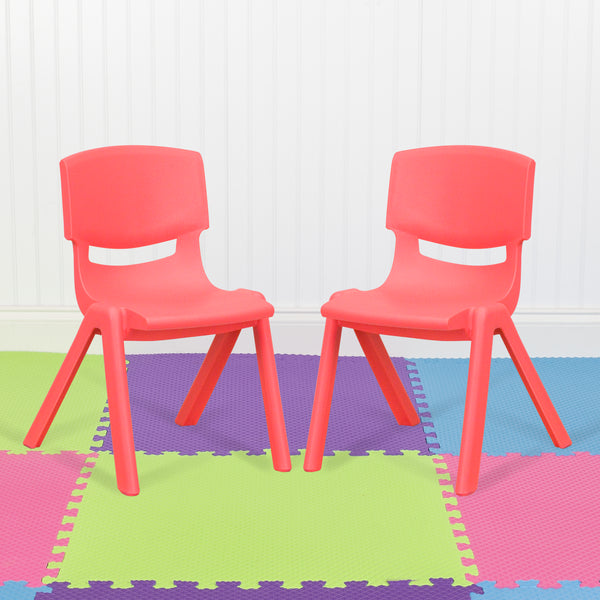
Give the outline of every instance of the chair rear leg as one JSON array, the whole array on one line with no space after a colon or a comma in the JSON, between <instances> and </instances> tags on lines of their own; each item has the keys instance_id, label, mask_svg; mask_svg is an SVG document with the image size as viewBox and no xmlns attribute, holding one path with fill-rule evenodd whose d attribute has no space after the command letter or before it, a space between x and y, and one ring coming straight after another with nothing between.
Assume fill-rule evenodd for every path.
<instances>
[{"instance_id":1,"label":"chair rear leg","mask_svg":"<svg viewBox=\"0 0 600 600\"><path fill-rule=\"evenodd\" d=\"M467 495L473 493L477 488L479 476L482 446L484 433L493 340L493 330L486 326L486 316L483 312L475 315L474 319L466 397L458 471L456 489L457 495Z\"/></svg>"},{"instance_id":2,"label":"chair rear leg","mask_svg":"<svg viewBox=\"0 0 600 600\"><path fill-rule=\"evenodd\" d=\"M509 316L500 331L501 336L526 388L555 446L561 448L568 447L572 442L541 380L520 338L512 320Z\"/></svg>"},{"instance_id":3,"label":"chair rear leg","mask_svg":"<svg viewBox=\"0 0 600 600\"><path fill-rule=\"evenodd\" d=\"M399 425L415 425L419 423L420 419L402 383L379 335L355 330L356 336L386 399Z\"/></svg>"},{"instance_id":4,"label":"chair rear leg","mask_svg":"<svg viewBox=\"0 0 600 600\"><path fill-rule=\"evenodd\" d=\"M274 469L278 471L291 471L291 463L288 442L281 399L272 341L268 319L260 319L253 329L257 354L257 359L264 403L268 432L271 448Z\"/></svg>"},{"instance_id":5,"label":"chair rear leg","mask_svg":"<svg viewBox=\"0 0 600 600\"><path fill-rule=\"evenodd\" d=\"M47 432L53 421L87 351L96 332L89 319L84 318L65 358L24 440L24 445L30 448L39 447L43 441Z\"/></svg>"},{"instance_id":6,"label":"chair rear leg","mask_svg":"<svg viewBox=\"0 0 600 600\"><path fill-rule=\"evenodd\" d=\"M109 310L107 322L101 331L102 337L109 412L117 483L119 490L126 495L133 496L139 494L139 486L137 470L130 408L121 317L118 309Z\"/></svg>"},{"instance_id":7,"label":"chair rear leg","mask_svg":"<svg viewBox=\"0 0 600 600\"><path fill-rule=\"evenodd\" d=\"M341 328L335 320L328 318L326 322L316 386L304 464L304 471L317 471L321 469L322 463L335 378L341 335Z\"/></svg>"},{"instance_id":8,"label":"chair rear leg","mask_svg":"<svg viewBox=\"0 0 600 600\"><path fill-rule=\"evenodd\" d=\"M175 420L177 424L182 426L195 425L198 421L209 399L240 334L239 330L216 335L210 347L198 373L181 407Z\"/></svg>"}]
</instances>

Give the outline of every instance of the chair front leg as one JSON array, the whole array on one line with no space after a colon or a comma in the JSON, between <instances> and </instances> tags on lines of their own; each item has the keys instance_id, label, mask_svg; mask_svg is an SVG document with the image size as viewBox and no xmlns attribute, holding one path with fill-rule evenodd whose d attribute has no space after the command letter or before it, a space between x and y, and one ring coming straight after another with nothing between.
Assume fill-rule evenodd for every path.
<instances>
[{"instance_id":1,"label":"chair front leg","mask_svg":"<svg viewBox=\"0 0 600 600\"><path fill-rule=\"evenodd\" d=\"M315 393L304 464L304 471L317 471L321 469L325 444L336 371L341 335L341 328L335 320L328 318L326 322Z\"/></svg>"},{"instance_id":2,"label":"chair front leg","mask_svg":"<svg viewBox=\"0 0 600 600\"><path fill-rule=\"evenodd\" d=\"M489 323L490 319L485 309L474 312L472 324L472 335L468 379L462 434L456 489L457 495L468 495L474 492L477 488L478 483L486 413L494 329Z\"/></svg>"},{"instance_id":3,"label":"chair front leg","mask_svg":"<svg viewBox=\"0 0 600 600\"><path fill-rule=\"evenodd\" d=\"M111 307L106 310L105 321L101 330L109 411L117 484L120 491L126 495L133 496L139 494L139 487L127 380L122 317L120 310L116 308Z\"/></svg>"},{"instance_id":4,"label":"chair front leg","mask_svg":"<svg viewBox=\"0 0 600 600\"><path fill-rule=\"evenodd\" d=\"M262 319L253 327L256 348L258 365L266 417L269 439L271 447L273 465L275 470L284 472L292 470L287 436L283 411L270 329L268 319Z\"/></svg>"},{"instance_id":5,"label":"chair front leg","mask_svg":"<svg viewBox=\"0 0 600 600\"><path fill-rule=\"evenodd\" d=\"M239 336L239 330L216 335L207 353L199 371L181 407L175 420L177 424L182 426L195 425L198 421L209 399Z\"/></svg>"},{"instance_id":6,"label":"chair front leg","mask_svg":"<svg viewBox=\"0 0 600 600\"><path fill-rule=\"evenodd\" d=\"M358 330L355 331L356 336L386 399L399 425L408 425L413 426L419 423L420 419L400 379L379 335Z\"/></svg>"},{"instance_id":7,"label":"chair front leg","mask_svg":"<svg viewBox=\"0 0 600 600\"><path fill-rule=\"evenodd\" d=\"M92 323L92 317L85 316L58 372L24 440L24 445L30 448L35 448L41 445L55 417L85 355L95 334L95 329Z\"/></svg>"}]
</instances>

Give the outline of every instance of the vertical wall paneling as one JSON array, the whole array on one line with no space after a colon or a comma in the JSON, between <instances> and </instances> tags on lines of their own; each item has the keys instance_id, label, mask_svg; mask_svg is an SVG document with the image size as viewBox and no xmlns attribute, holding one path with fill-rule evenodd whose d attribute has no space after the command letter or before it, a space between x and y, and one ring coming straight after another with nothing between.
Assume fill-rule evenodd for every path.
<instances>
[{"instance_id":1,"label":"vertical wall paneling","mask_svg":"<svg viewBox=\"0 0 600 600\"><path fill-rule=\"evenodd\" d=\"M275 1L277 7L275 25L277 49L274 63L277 99L275 138L274 145L278 150L272 165L275 175L275 187L274 194L277 207L274 217L277 245L275 252L275 291L273 300L279 307L294 307L298 287L297 254L298 242L300 234L297 216L301 183L298 176L299 149L301 132L298 118L300 105L299 98L301 92L298 81L299 47L299 16L301 9L301 3L283 3Z\"/></svg>"},{"instance_id":2,"label":"vertical wall paneling","mask_svg":"<svg viewBox=\"0 0 600 600\"><path fill-rule=\"evenodd\" d=\"M318 243L317 253L318 267L317 296L324 299L325 281L325 274L324 261L326 241L325 210L327 199L325 195L325 180L329 162L326 151L328 140L330 136L327 114L327 99L329 92L327 77L327 68L329 51L327 25L327 6L322 3L320 9L320 56L319 113L319 126L322 138L319 151L317 172L318 180L318 192L317 196L318 206L318 229L317 233Z\"/></svg>"},{"instance_id":3,"label":"vertical wall paneling","mask_svg":"<svg viewBox=\"0 0 600 600\"><path fill-rule=\"evenodd\" d=\"M398 35L398 11L395 2L388 0L370 5L369 26L369 109L368 172L367 176L368 186L366 201L370 216L370 263L368 286L373 287L382 284L389 271L393 254L394 238L392 233L385 229L387 198L391 161L394 153L400 149L398 145L398 121L395 117L399 110L398 106L399 98L398 86L399 80L397 53L399 44Z\"/></svg>"},{"instance_id":4,"label":"vertical wall paneling","mask_svg":"<svg viewBox=\"0 0 600 600\"><path fill-rule=\"evenodd\" d=\"M81 122L83 147L92 148L108 144L108 129L107 125L108 115L107 99L105 91L107 82L104 80L107 75L106 68L106 15L104 9L105 1L91 3L83 2L77 2L78 17L79 49L79 71L81 90Z\"/></svg>"},{"instance_id":5,"label":"vertical wall paneling","mask_svg":"<svg viewBox=\"0 0 600 600\"><path fill-rule=\"evenodd\" d=\"M206 93L204 71L206 59L205 47L206 39L204 12L204 2L195 0L180 0L178 7L178 19L174 26L178 35L176 51L178 64L176 99L176 122L178 143L183 147L203 151L204 141L204 109Z\"/></svg>"},{"instance_id":6,"label":"vertical wall paneling","mask_svg":"<svg viewBox=\"0 0 600 600\"><path fill-rule=\"evenodd\" d=\"M553 259L554 266L560 271L562 267L563 249L560 245L561 232L566 215L565 204L565 170L567 126L567 109L569 61L570 47L568 36L571 18L569 1L563 3L561 7L562 16L561 17L562 59L560 67L560 108L558 126L558 149L559 163L563 166L558 173L557 182L558 183L556 208L557 212L556 224L554 233L556 240ZM554 280L553 299L552 304L559 304L562 294L563 283L556 276Z\"/></svg>"},{"instance_id":7,"label":"vertical wall paneling","mask_svg":"<svg viewBox=\"0 0 600 600\"><path fill-rule=\"evenodd\" d=\"M129 0L121 4L110 2L105 0L102 7L103 39L103 96L105 104L106 120L106 139L108 144L115 145L132 143L131 124L133 110L132 99L132 61L130 41L131 29L131 4Z\"/></svg>"},{"instance_id":8,"label":"vertical wall paneling","mask_svg":"<svg viewBox=\"0 0 600 600\"><path fill-rule=\"evenodd\" d=\"M229 227L230 203L229 175L230 169L229 138L230 123L226 107L229 94L229 37L228 30L229 0L205 0L200 6L198 30L202 34L197 41L198 49L203 59L201 63L201 103L197 109L203 110L201 123L203 139L200 147L204 160L209 210L210 229L201 236L206 247L205 267L212 281L223 287L230 287L229 258L231 242ZM195 74L189 73L186 78L193 79Z\"/></svg>"},{"instance_id":9,"label":"vertical wall paneling","mask_svg":"<svg viewBox=\"0 0 600 600\"><path fill-rule=\"evenodd\" d=\"M322 41L325 45L322 74L323 119L326 133L323 149L323 163L320 167L320 189L323 195L322 202L321 237L322 251L321 262L322 288L317 303L327 300L333 292L343 288L347 280L343 273L346 262L345 211L345 166L347 162L347 151L345 139L348 135L346 125L346 84L345 23L343 17L344 0L324 3L324 28Z\"/></svg>"},{"instance_id":10,"label":"vertical wall paneling","mask_svg":"<svg viewBox=\"0 0 600 600\"><path fill-rule=\"evenodd\" d=\"M57 166L57 103L55 62L54 55L56 44L55 38L56 32L54 25L54 7L52 3L45 3L32 12L31 38L32 42L32 62L35 84L32 88L32 121L35 125L32 143L34 150L34 200L37 206L36 241L36 250L38 254L39 276L36 304L49 305L60 305L64 302L61 285L55 285L63 275L63 258L62 253L63 235L60 196L56 193L59 188L59 176Z\"/></svg>"},{"instance_id":11,"label":"vertical wall paneling","mask_svg":"<svg viewBox=\"0 0 600 600\"><path fill-rule=\"evenodd\" d=\"M514 123L516 150L539 161L541 146L541 114L540 107L542 98L541 67L543 56L543 0L537 0L530 2L518 2L517 18L519 23L519 38L517 43L519 50L515 55L515 69L518 79L515 85L518 91L515 97L516 111ZM543 214L540 207L538 190L540 181L539 164L536 169L536 179L534 187L534 198L532 238L524 244L523 255L521 303L526 306L535 306L537 257L536 247L539 227L542 222L540 218Z\"/></svg>"},{"instance_id":12,"label":"vertical wall paneling","mask_svg":"<svg viewBox=\"0 0 600 600\"><path fill-rule=\"evenodd\" d=\"M272 167L274 138L277 122L274 93L276 82L274 78L274 59L273 48L276 31L274 0L261 0L251 2L252 10L248 24L249 38L251 51L248 55L250 76L249 101L252 116L248 124L248 133L250 144L247 160L247 166L250 177L248 194L251 217L248 222L248 242L249 270L253 287L260 290L272 301L274 296L273 275L275 269L274 250L274 233L276 218L274 210L275 202L275 180Z\"/></svg>"},{"instance_id":13,"label":"vertical wall paneling","mask_svg":"<svg viewBox=\"0 0 600 600\"><path fill-rule=\"evenodd\" d=\"M155 103L155 78L154 73L155 67L152 60L154 53L154 43L151 38L151 32L153 28L153 14L154 0L130 0L124 5L128 11L128 23L130 27L130 35L128 52L131 62L129 68L131 80L131 122L130 129L132 139L130 143L149 144L155 143L154 107Z\"/></svg>"},{"instance_id":14,"label":"vertical wall paneling","mask_svg":"<svg viewBox=\"0 0 600 600\"><path fill-rule=\"evenodd\" d=\"M303 103L304 99L304 93L302 77L304 64L303 55L303 18L304 14L303 3L297 3L295 19L296 33L296 61L295 82L297 109L296 120L296 139L297 149L295 155L295 176L296 192L294 210L290 217L294 226L294 262L289 265L293 265L295 285L293 299L300 299L302 284L302 256L301 252L306 232L302 230L302 199L306 185L302 174L303 162L303 146L306 142L303 119L304 115Z\"/></svg>"},{"instance_id":15,"label":"vertical wall paneling","mask_svg":"<svg viewBox=\"0 0 600 600\"><path fill-rule=\"evenodd\" d=\"M347 175L348 183L346 201L348 205L347 224L348 234L347 259L349 263L348 287L368 288L370 263L369 234L371 221L368 183L369 145L369 102L370 92L368 88L369 76L369 23L371 16L369 2L354 2L347 5L347 39L346 54L348 59L347 68L350 72L348 95L348 120L346 125L349 129L347 142L349 167Z\"/></svg>"},{"instance_id":16,"label":"vertical wall paneling","mask_svg":"<svg viewBox=\"0 0 600 600\"><path fill-rule=\"evenodd\" d=\"M447 12L446 3L442 0L432 0L424 3L422 39L422 66L421 79L422 89L420 109L421 113L421 145L425 146L438 145L442 144L445 136L444 131L446 96L445 82L447 69L446 51L447 41Z\"/></svg>"},{"instance_id":17,"label":"vertical wall paneling","mask_svg":"<svg viewBox=\"0 0 600 600\"><path fill-rule=\"evenodd\" d=\"M175 28L177 37L176 42L176 59L178 63L176 82L176 96L175 113L178 145L184 148L200 151L206 162L205 141L205 97L205 47L206 39L203 1L189 0L180 0L177 9ZM221 214L217 209L218 204L223 204L223 198L213 198L209 197L209 215L211 226L208 232L201 236L201 249L207 268L211 268L213 259L223 253L219 247L208 243L212 235L213 241L220 241L213 235L213 231L220 232L222 227ZM207 186L213 174L207 172ZM223 234L219 233L219 237L223 239ZM218 281L222 281L223 272Z\"/></svg>"},{"instance_id":18,"label":"vertical wall paneling","mask_svg":"<svg viewBox=\"0 0 600 600\"><path fill-rule=\"evenodd\" d=\"M29 67L30 81L29 90L30 94L31 150L31 169L32 173L31 184L31 198L33 221L33 237L26 242L32 246L35 272L35 280L33 284L34 292L32 304L37 305L41 304L40 234L40 215L39 179L38 152L39 118L37 108L37 99L38 75L36 65L38 57L36 55L36 26L32 0L30 0L28 8L29 43Z\"/></svg>"},{"instance_id":19,"label":"vertical wall paneling","mask_svg":"<svg viewBox=\"0 0 600 600\"><path fill-rule=\"evenodd\" d=\"M594 0L418 0L404 3L393 0L294 0L284 3L273 0L75 0L0 0L0 278L10 284L0 289L0 306L30 307L74 307L71 248L63 238L58 159L97 146L129 143L170 145L199 150L204 157L211 226L201 241L206 270L217 286L258 288L279 308L302 311L315 309L336 289L376 287L388 273L394 238L384 227L390 164L395 151L422 145L468 143L506 147L534 157L537 164L532 239L525 244L521 307L535 309L594 309L600 307L600 278L597 271L600 177L600 67L600 12ZM122 252L99 251L103 262L119 262ZM136 260L157 256L156 251L138 250ZM447 258L447 250L435 249L436 257Z\"/></svg>"},{"instance_id":20,"label":"vertical wall paneling","mask_svg":"<svg viewBox=\"0 0 600 600\"><path fill-rule=\"evenodd\" d=\"M152 0L151 41L154 66L153 71L153 90L155 97L153 108L153 115L155 138L154 143L166 146L181 146L177 124L180 107L178 100L179 95L180 47L179 14L180 8L179 0L175 0L168 4Z\"/></svg>"},{"instance_id":21,"label":"vertical wall paneling","mask_svg":"<svg viewBox=\"0 0 600 600\"><path fill-rule=\"evenodd\" d=\"M588 4L570 1L565 8L569 15L566 19L564 36L566 57L563 84L563 108L564 130L562 138L563 145L561 163L562 167L560 227L558 245L561 249L559 257L557 279L558 296L557 303L564 306L572 306L578 303L582 287L583 261L572 260L580 250L579 241L584 233L585 206L584 169L587 136L589 123L586 122L586 94L589 76L588 68L588 49L592 41L589 37L588 21L590 17Z\"/></svg>"},{"instance_id":22,"label":"vertical wall paneling","mask_svg":"<svg viewBox=\"0 0 600 600\"><path fill-rule=\"evenodd\" d=\"M582 206L584 227L579 244L579 251L577 255L582 265L582 277L579 303L589 308L597 306L600 296L600 281L597 258L600 254L600 237L597 232L600 221L600 171L597 167L600 162L600 120L600 78L598 74L600 70L600 9L593 0L587 2L588 11L587 34L588 45L585 62L586 70L586 80L584 120L583 199Z\"/></svg>"},{"instance_id":23,"label":"vertical wall paneling","mask_svg":"<svg viewBox=\"0 0 600 600\"><path fill-rule=\"evenodd\" d=\"M556 277L552 272L558 270L557 241L559 225L560 197L562 170L558 168L562 156L561 141L561 119L563 94L564 28L563 22L565 1L557 0L543 1L543 43L540 60L541 75L540 132L541 143L537 157L535 209L537 216L535 240L535 247L538 257L535 273L536 301L547 306L553 306L557 300Z\"/></svg>"},{"instance_id":24,"label":"vertical wall paneling","mask_svg":"<svg viewBox=\"0 0 600 600\"><path fill-rule=\"evenodd\" d=\"M35 154L33 143L36 131L33 117L32 90L34 75L32 68L34 60L32 56L32 5L28 2L11 2L8 10L9 62L11 88L6 91L10 96L12 124L12 143L9 150L12 156L13 168L13 203L14 251L13 260L18 261L13 296L18 305L37 305L39 301L39 264L38 241L34 241L38 228L38 219L36 189L37 183L33 179L37 177Z\"/></svg>"},{"instance_id":25,"label":"vertical wall paneling","mask_svg":"<svg viewBox=\"0 0 600 600\"><path fill-rule=\"evenodd\" d=\"M340 16L342 27L342 31L341 35L343 52L343 101L342 106L343 122L342 126L343 130L342 143L342 180L341 185L342 195L341 199L342 207L340 214L340 218L342 233L342 250L344 257L342 264L342 280L349 283L350 263L347 253L349 246L350 235L349 230L349 219L350 211L348 197L348 192L350 188L349 179L349 129L348 125L349 121L349 104L351 71L349 67L349 49L351 42L350 34L349 15L348 10L344 10Z\"/></svg>"},{"instance_id":26,"label":"vertical wall paneling","mask_svg":"<svg viewBox=\"0 0 600 600\"><path fill-rule=\"evenodd\" d=\"M3 134L0 138L0 199L0 271L0 276L6 284L0 288L0 302L6 305L18 304L17 292L18 288L16 250L16 204L12 200L15 196L15 188L14 177L15 169L12 148L14 143L13 126L12 71L11 57L12 53L12 45L10 25L10 5L6 2L0 12L0 31L4 32L0 48L0 80L3 92L0 96L0 127Z\"/></svg>"},{"instance_id":27,"label":"vertical wall paneling","mask_svg":"<svg viewBox=\"0 0 600 600\"><path fill-rule=\"evenodd\" d=\"M275 168L279 152L278 137L279 118L278 67L277 57L279 52L279 14L277 1L273 0L271 4L272 18L271 63L272 100L273 110L273 123L271 143L271 153L269 162L272 198L272 240L271 250L272 256L271 289L270 300L275 303L278 301L277 292L278 248L279 243L278 218L278 174Z\"/></svg>"},{"instance_id":28,"label":"vertical wall paneling","mask_svg":"<svg viewBox=\"0 0 600 600\"><path fill-rule=\"evenodd\" d=\"M230 248L228 249L229 261L230 286L234 288L241 287L250 287L249 268L251 258L248 254L248 225L251 215L248 199L250 176L248 172L248 158L250 150L248 135L248 127L252 108L248 102L250 74L247 67L252 61L248 47L249 35L249 18L252 4L247 1L241 0L232 0L228 14L228 96L226 105L228 124L228 150L229 224Z\"/></svg>"},{"instance_id":29,"label":"vertical wall paneling","mask_svg":"<svg viewBox=\"0 0 600 600\"><path fill-rule=\"evenodd\" d=\"M58 218L61 225L56 233L59 245L57 253L61 258L56 286L60 288L60 306L72 306L76 303L73 281L73 260L71 244L65 240L63 234L58 161L64 157L83 149L83 142L81 137L83 113L80 92L80 72L79 65L80 55L78 43L79 35L77 0L54 0L55 57L57 122L56 127L56 153L54 157L49 156L44 159L55 172L56 183L53 193L55 205L59 211Z\"/></svg>"},{"instance_id":30,"label":"vertical wall paneling","mask_svg":"<svg viewBox=\"0 0 600 600\"><path fill-rule=\"evenodd\" d=\"M424 9L422 0L416 2L402 3L393 2L394 8L392 14L395 25L393 78L397 82L398 88L393 95L396 103L392 108L394 122L396 126L394 131L395 137L395 150L402 150L420 146L421 142L423 47ZM389 156L388 173L392 157Z\"/></svg>"},{"instance_id":31,"label":"vertical wall paneling","mask_svg":"<svg viewBox=\"0 0 600 600\"><path fill-rule=\"evenodd\" d=\"M324 67L321 53L323 48L324 4L318 0L309 0L302 3L302 9L299 20L299 47L302 58L299 62L300 108L301 146L298 166L301 183L296 225L298 229L297 265L298 273L298 303L305 306L320 298L322 293L320 289L322 262L320 254L320 221L322 217L322 193L319 174L324 158L322 148L325 136L325 130L322 107L324 79L321 72Z\"/></svg>"}]
</instances>

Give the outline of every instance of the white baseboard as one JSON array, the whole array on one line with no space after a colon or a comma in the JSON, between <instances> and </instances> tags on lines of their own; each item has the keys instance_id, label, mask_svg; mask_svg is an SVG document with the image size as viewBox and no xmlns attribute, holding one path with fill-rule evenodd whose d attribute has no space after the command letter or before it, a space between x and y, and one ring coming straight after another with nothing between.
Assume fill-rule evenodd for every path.
<instances>
[{"instance_id":1,"label":"white baseboard","mask_svg":"<svg viewBox=\"0 0 600 600\"><path fill-rule=\"evenodd\" d=\"M513 317L530 356L600 356L600 308L563 310L527 309L518 310ZM72 309L23 308L7 307L0 309L0 351L66 352L81 321L80 312ZM289 354L320 354L324 322L318 309L282 309L277 311L271 322L275 352ZM390 355L414 358L425 357L451 358L468 356L469 346L468 342L442 342L386 337L385 342ZM154 342L126 342L127 353L206 352L211 337L204 337ZM362 355L361 350L353 334L346 330L343 335L340 351L341 355ZM254 353L254 344L251 332L245 329L233 350L239 353ZM496 336L493 356L508 356L501 340ZM97 337L89 350L93 353L101 353L101 345Z\"/></svg>"}]
</instances>

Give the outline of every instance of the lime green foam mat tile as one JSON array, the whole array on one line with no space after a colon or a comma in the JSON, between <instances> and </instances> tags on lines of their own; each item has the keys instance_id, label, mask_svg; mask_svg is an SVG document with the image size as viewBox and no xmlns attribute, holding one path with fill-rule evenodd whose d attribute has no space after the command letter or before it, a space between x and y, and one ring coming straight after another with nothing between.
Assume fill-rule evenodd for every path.
<instances>
[{"instance_id":1,"label":"lime green foam mat tile","mask_svg":"<svg viewBox=\"0 0 600 600\"><path fill-rule=\"evenodd\" d=\"M64 358L64 354L25 352L1 352L0 357L0 404L4 407L0 424L0 449L13 453L23 453L28 450L23 444L23 440L53 381ZM44 453L58 453L62 451L89 452L94 441L106 401L103 356L87 355L84 360L40 449Z\"/></svg>"},{"instance_id":2,"label":"lime green foam mat tile","mask_svg":"<svg viewBox=\"0 0 600 600\"><path fill-rule=\"evenodd\" d=\"M452 511L447 511L447 485L442 485L433 458L410 451L398 456L384 456L382 451L365 456L351 456L343 451L325 459L322 471L308 474L302 470L303 455L292 457L293 469L287 474L273 471L270 453L252 457L243 452L234 452L229 456L215 456L208 452L186 457L173 452L160 455L137 454L141 491L138 497L126 497L115 489L113 455L101 452L81 494L81 501L69 505L77 510L77 516L65 518L65 524L73 522L72 531L65 531L56 549L57 562L48 566L61 569L55 581L67 582L73 587L89 587L89 581L112 581L114 587L130 587L133 580L155 580L157 587L173 587L175 581L195 581L200 588L214 588L217 582L238 581L242 588L257 588L262 581L282 581L284 587L300 588L303 581L325 581L327 587L343 587L346 581L368 581L370 585L386 585L387 581L409 580L418 585L428 584L431 578L452 578L455 585L467 586L466 572L477 572L463 564L472 556L469 550L460 550L462 536L453 534Z\"/></svg>"}]
</instances>

